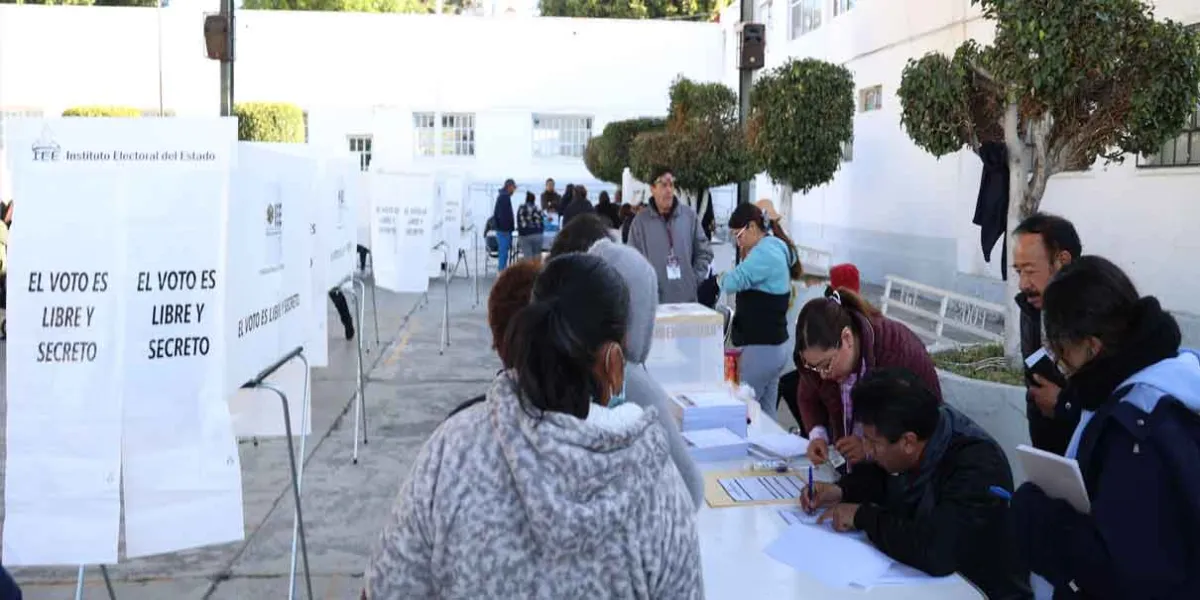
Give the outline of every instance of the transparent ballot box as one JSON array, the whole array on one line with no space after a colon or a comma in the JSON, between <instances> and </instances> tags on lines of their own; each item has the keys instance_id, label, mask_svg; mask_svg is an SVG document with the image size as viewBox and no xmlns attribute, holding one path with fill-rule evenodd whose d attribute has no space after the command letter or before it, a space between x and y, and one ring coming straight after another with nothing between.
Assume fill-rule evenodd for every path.
<instances>
[{"instance_id":1,"label":"transparent ballot box","mask_svg":"<svg viewBox=\"0 0 1200 600\"><path fill-rule=\"evenodd\" d=\"M724 319L721 313L696 303L660 304L656 312L653 342L646 366L651 375L664 387L720 385L724 382Z\"/></svg>"}]
</instances>

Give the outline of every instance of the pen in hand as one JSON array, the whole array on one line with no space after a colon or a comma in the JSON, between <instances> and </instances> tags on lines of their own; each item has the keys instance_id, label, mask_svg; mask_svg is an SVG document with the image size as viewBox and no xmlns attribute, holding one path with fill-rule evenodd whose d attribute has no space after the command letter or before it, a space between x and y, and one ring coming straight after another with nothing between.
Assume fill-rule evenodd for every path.
<instances>
[{"instance_id":1,"label":"pen in hand","mask_svg":"<svg viewBox=\"0 0 1200 600\"><path fill-rule=\"evenodd\" d=\"M1011 501L1012 497L1011 493L1007 490L1002 487L998 486L989 486L989 493L994 496L1003 500L1007 501Z\"/></svg>"},{"instance_id":2,"label":"pen in hand","mask_svg":"<svg viewBox=\"0 0 1200 600\"><path fill-rule=\"evenodd\" d=\"M813 501L814 497L813 476L813 469L812 465L809 465L808 470L808 486L807 490L809 502L809 505L812 506Z\"/></svg>"}]
</instances>

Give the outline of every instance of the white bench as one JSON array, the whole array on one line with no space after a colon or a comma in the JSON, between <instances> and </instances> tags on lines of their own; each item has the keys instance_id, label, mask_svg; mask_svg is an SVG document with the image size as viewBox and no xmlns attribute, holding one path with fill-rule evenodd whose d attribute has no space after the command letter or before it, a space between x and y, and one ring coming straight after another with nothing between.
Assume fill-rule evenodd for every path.
<instances>
[{"instance_id":1,"label":"white bench","mask_svg":"<svg viewBox=\"0 0 1200 600\"><path fill-rule=\"evenodd\" d=\"M934 340L929 346L930 351L955 348L974 343L1003 343L1004 320L1007 313L1006 307L888 274L881 302L881 313L904 323L921 337Z\"/></svg>"},{"instance_id":2,"label":"white bench","mask_svg":"<svg viewBox=\"0 0 1200 600\"><path fill-rule=\"evenodd\" d=\"M796 246L797 254L804 272L804 276L807 281L813 279L823 281L828 280L830 269L832 265L832 254L829 252L805 246Z\"/></svg>"}]
</instances>

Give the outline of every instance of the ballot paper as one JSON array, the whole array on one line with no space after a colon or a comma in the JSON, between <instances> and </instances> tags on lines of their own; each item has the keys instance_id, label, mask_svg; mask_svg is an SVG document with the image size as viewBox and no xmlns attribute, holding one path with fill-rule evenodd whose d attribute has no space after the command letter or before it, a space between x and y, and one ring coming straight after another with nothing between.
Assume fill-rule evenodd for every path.
<instances>
[{"instance_id":1,"label":"ballot paper","mask_svg":"<svg viewBox=\"0 0 1200 600\"><path fill-rule=\"evenodd\" d=\"M734 502L752 502L797 499L801 491L807 484L805 480L798 476L790 475L766 475L760 476L724 478L717 481Z\"/></svg>"},{"instance_id":2,"label":"ballot paper","mask_svg":"<svg viewBox=\"0 0 1200 600\"><path fill-rule=\"evenodd\" d=\"M1090 499L1077 461L1022 444L1017 446L1016 451L1029 482L1036 483L1049 497L1064 500L1080 513L1086 514L1090 513Z\"/></svg>"},{"instance_id":3,"label":"ballot paper","mask_svg":"<svg viewBox=\"0 0 1200 600\"><path fill-rule=\"evenodd\" d=\"M747 442L727 429L723 428L686 431L681 433L688 445L688 450L693 459L699 462L713 462L737 460L747 457Z\"/></svg>"},{"instance_id":4,"label":"ballot paper","mask_svg":"<svg viewBox=\"0 0 1200 600\"><path fill-rule=\"evenodd\" d=\"M747 405L736 396L734 392L723 386L712 386L704 391L690 391L674 394L668 407L682 431L702 430L724 428L741 437L745 437L747 433Z\"/></svg>"},{"instance_id":5,"label":"ballot paper","mask_svg":"<svg viewBox=\"0 0 1200 600\"><path fill-rule=\"evenodd\" d=\"M746 438L754 449L761 450L777 458L788 459L805 456L808 446L808 441L804 438L788 433L752 433Z\"/></svg>"},{"instance_id":6,"label":"ballot paper","mask_svg":"<svg viewBox=\"0 0 1200 600\"><path fill-rule=\"evenodd\" d=\"M820 514L816 512L812 514L807 513L803 510L797 507L785 508L778 511L779 516L789 525L801 524L816 525Z\"/></svg>"},{"instance_id":7,"label":"ballot paper","mask_svg":"<svg viewBox=\"0 0 1200 600\"><path fill-rule=\"evenodd\" d=\"M820 581L829 587L842 588L853 586L860 587L870 587L876 585L892 567L895 561L877 549L863 536L838 533L827 527L798 523L788 527L782 535L764 549L768 556Z\"/></svg>"}]
</instances>

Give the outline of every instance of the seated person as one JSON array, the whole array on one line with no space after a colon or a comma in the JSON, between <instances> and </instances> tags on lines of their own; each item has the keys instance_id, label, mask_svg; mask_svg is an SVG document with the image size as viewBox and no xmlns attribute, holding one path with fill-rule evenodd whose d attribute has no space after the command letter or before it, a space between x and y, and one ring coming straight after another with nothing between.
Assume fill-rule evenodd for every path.
<instances>
[{"instance_id":1,"label":"seated person","mask_svg":"<svg viewBox=\"0 0 1200 600\"><path fill-rule=\"evenodd\" d=\"M1028 572L1020 566L1006 502L989 491L994 486L1012 491L1013 481L1009 464L999 445L971 420L939 402L916 375L903 369L887 368L871 371L852 389L855 415L875 462L859 464L836 484L815 483L810 493L801 493L801 506L810 513L825 508L818 521L830 523L838 532L862 530L879 550L896 560L934 576L944 576L959 572L993 600L1030 598Z\"/></svg>"}]
</instances>

